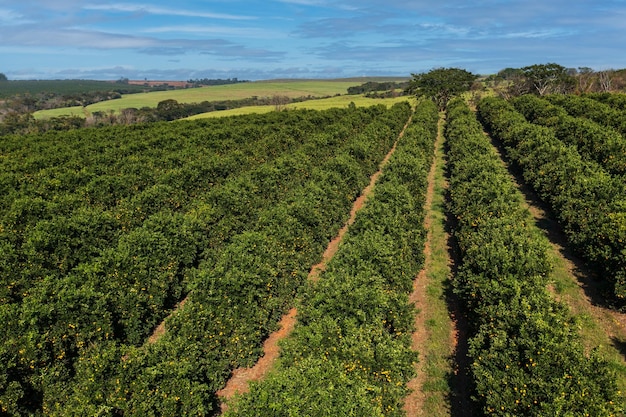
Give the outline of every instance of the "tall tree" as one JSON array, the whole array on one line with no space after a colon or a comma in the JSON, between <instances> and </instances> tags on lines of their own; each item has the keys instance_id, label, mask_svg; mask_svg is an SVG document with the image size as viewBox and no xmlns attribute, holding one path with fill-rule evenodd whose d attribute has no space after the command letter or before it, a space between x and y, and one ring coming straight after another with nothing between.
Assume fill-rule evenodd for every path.
<instances>
[{"instance_id":1,"label":"tall tree","mask_svg":"<svg viewBox=\"0 0 626 417\"><path fill-rule=\"evenodd\" d=\"M535 93L540 96L552 93L563 93L570 92L575 85L574 78L568 72L567 68L555 63L549 63L547 64L537 64L521 68L522 73L525 78L527 86L530 92Z\"/></svg>"},{"instance_id":2,"label":"tall tree","mask_svg":"<svg viewBox=\"0 0 626 417\"><path fill-rule=\"evenodd\" d=\"M440 110L444 110L449 100L454 97L464 92L469 91L472 85L478 76L471 73L463 69L455 68L438 68L432 70L427 73L416 74L412 74L413 78L410 83L407 91L418 96L424 96L432 99Z\"/></svg>"},{"instance_id":3,"label":"tall tree","mask_svg":"<svg viewBox=\"0 0 626 417\"><path fill-rule=\"evenodd\" d=\"M0 82L4 81L8 81L8 80L7 76L3 73L0 73Z\"/></svg>"}]
</instances>

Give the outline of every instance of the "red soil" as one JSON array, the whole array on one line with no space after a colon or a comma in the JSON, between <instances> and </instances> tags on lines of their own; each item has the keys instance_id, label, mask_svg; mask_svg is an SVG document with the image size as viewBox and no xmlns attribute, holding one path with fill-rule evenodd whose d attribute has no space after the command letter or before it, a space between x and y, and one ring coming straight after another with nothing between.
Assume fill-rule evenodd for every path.
<instances>
[{"instance_id":1,"label":"red soil","mask_svg":"<svg viewBox=\"0 0 626 417\"><path fill-rule=\"evenodd\" d=\"M216 394L223 399L230 399L236 394L241 394L249 391L249 381L255 381L263 379L267 374L271 368L273 363L280 353L279 341L282 340L291 333L295 325L297 312L296 308L293 308L279 321L280 329L270 335L263 345L264 355L252 368L239 368L233 371L232 375L226 386ZM222 412L226 411L227 407L226 403L222 401L221 408Z\"/></svg>"},{"instance_id":2,"label":"red soil","mask_svg":"<svg viewBox=\"0 0 626 417\"><path fill-rule=\"evenodd\" d=\"M436 154L428 175L428 184L425 201L425 211L427 214L424 220L424 227L427 233L424 249L425 262L423 268L413 282L413 290L409 297L409 301L415 305L420 311L415 317L414 325L416 330L412 335L412 350L419 352L424 352L424 347L429 336L426 324L426 319L429 314L428 311L429 304L427 300L426 290L428 285L428 272L430 268L431 260L431 244L432 234L431 227L432 221L431 210L434 193L436 165ZM416 373L416 377L408 382L407 387L412 391L405 400L404 409L408 417L423 415L423 405L426 398L422 388L426 378L424 366L424 360L422 357L419 362L415 365ZM437 141L441 141L441 135L438 135ZM439 144L435 144L436 150Z\"/></svg>"}]
</instances>

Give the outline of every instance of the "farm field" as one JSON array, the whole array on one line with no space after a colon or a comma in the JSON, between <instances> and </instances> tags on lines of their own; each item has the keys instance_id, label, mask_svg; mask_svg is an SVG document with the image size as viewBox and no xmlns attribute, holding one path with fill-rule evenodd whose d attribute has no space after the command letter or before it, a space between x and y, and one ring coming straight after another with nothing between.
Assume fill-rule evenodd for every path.
<instances>
[{"instance_id":1,"label":"farm field","mask_svg":"<svg viewBox=\"0 0 626 417\"><path fill-rule=\"evenodd\" d=\"M564 228L569 240L580 255L599 269L615 300L623 300L626 296L626 185L620 171L624 165L624 140L618 134L612 142L605 141L607 129L595 127L595 134L579 135L576 125L568 124L567 130L536 125L529 122L509 103L501 99L491 98L482 101L479 111L487 126L510 150L511 158L520 165L526 181L530 183L540 197L549 205ZM597 149L608 147L603 153L607 156L598 162L596 153L588 151L589 147ZM541 108L543 103L530 103Z\"/></svg>"},{"instance_id":2,"label":"farm field","mask_svg":"<svg viewBox=\"0 0 626 417\"><path fill-rule=\"evenodd\" d=\"M408 100L412 101L412 98L405 97L389 98L369 98L362 95L344 95L335 97L309 100L297 103L290 103L284 106L288 110L300 109L319 110L326 110L332 108L346 108L352 103L359 107L376 105L381 104L386 106L390 106ZM275 106L268 105L266 106L251 106L228 110L205 113L189 117L188 120L193 120L205 118L210 118L259 113L261 114L275 111Z\"/></svg>"},{"instance_id":3,"label":"farm field","mask_svg":"<svg viewBox=\"0 0 626 417\"><path fill-rule=\"evenodd\" d=\"M460 252L459 267L453 282L454 292L465 305L470 323L469 340L470 374L474 383L476 412L485 415L568 415L616 415L623 411L623 398L617 386L615 370L611 364L596 354L585 351L574 320L565 305L554 300L548 289L549 279L553 266L550 260L548 242L530 220L530 214L522 202L521 195L473 114L464 102L457 100L448 106L448 123L446 133L449 145L451 212L455 219L454 233ZM501 108L495 112L492 98L480 102L481 115L487 109L504 118L508 116Z\"/></svg>"},{"instance_id":4,"label":"farm field","mask_svg":"<svg viewBox=\"0 0 626 417\"><path fill-rule=\"evenodd\" d=\"M252 391L225 413L229 416L268 415L275 411L279 415L397 415L407 394L406 384L413 374L413 364L418 358L411 348L412 317L415 313L409 300L413 279L423 265L423 249L425 234L423 226L426 179L433 157L438 115L433 102L422 102L375 186L373 196L357 214L337 252L316 281L311 282L299 304L298 320L294 333L283 346L282 356L275 372L262 382L252 386Z\"/></svg>"},{"instance_id":5,"label":"farm field","mask_svg":"<svg viewBox=\"0 0 626 417\"><path fill-rule=\"evenodd\" d=\"M123 411L125 415L211 413L217 405L215 394L233 368L254 361L264 338L288 306L327 243L345 221L352 202L390 148L410 115L410 106L406 103L395 106L321 111L303 110L202 121L121 128L80 130L68 135L52 134L3 141L2 302L2 327L13 329L2 342L2 380L6 387L0 397L0 407L11 414L94 415L102 407ZM186 305L169 319L164 337L147 343L153 330L184 299ZM181 363L181 351L188 352Z\"/></svg>"},{"instance_id":6,"label":"farm field","mask_svg":"<svg viewBox=\"0 0 626 417\"><path fill-rule=\"evenodd\" d=\"M36 111L33 115L36 119L47 119L55 117L70 116L75 116L84 117L90 113L85 107L79 106L73 106L71 107L67 107L55 109L45 110Z\"/></svg>"},{"instance_id":7,"label":"farm field","mask_svg":"<svg viewBox=\"0 0 626 417\"><path fill-rule=\"evenodd\" d=\"M187 120L2 137L0 148L0 326L7 331L0 342L0 414L20 416L268 415L347 416L465 416L624 415L626 385L625 330L618 321L626 289L626 193L620 102L601 95L581 98L523 96L509 101L493 97L481 100L475 113L460 98L449 103L444 113L428 100L378 99L344 95L288 105L289 112L277 112L273 106L210 113ZM599 283L594 306L585 303L574 278L537 224L549 221L533 219L503 159L519 172L518 181L536 192L563 231L564 245L585 261ZM280 343L280 355L269 374L223 408L220 393L236 369L252 367L263 354L263 342L278 329L279 320L297 307L295 331ZM333 256L312 281L310 273L350 215L355 202L387 154L391 155L363 208L356 215ZM455 266L431 265L425 218L439 223L436 251L447 251ZM404 409L416 371L429 374L414 387L426 399ZM416 305L409 296L425 273L436 275ZM427 203L428 172L438 172L435 203ZM466 315L463 332L453 335L447 314ZM416 324L427 327L422 344L411 344ZM582 117L579 99L595 110ZM466 388L458 387L459 374L467 375ZM293 81L295 92L310 84ZM446 322L440 335L433 326ZM502 148L498 155L490 138ZM443 228L451 237L447 248Z\"/></svg>"},{"instance_id":8,"label":"farm field","mask_svg":"<svg viewBox=\"0 0 626 417\"><path fill-rule=\"evenodd\" d=\"M3 83L0 87L0 98L5 98L17 94L29 94L34 95L44 93L72 94L118 90L133 92L137 92L144 91L144 86L122 84L106 81L82 80L38 80L36 81L12 81Z\"/></svg>"},{"instance_id":9,"label":"farm field","mask_svg":"<svg viewBox=\"0 0 626 417\"><path fill-rule=\"evenodd\" d=\"M96 103L85 108L77 107L40 111L33 114L37 118L47 118L68 115L84 116L84 111L92 112L101 111L99 112L119 111L126 108L156 107L159 102L172 98L180 103L197 103L205 101L233 100L249 98L254 96L261 97L286 96L291 98L306 97L319 97L334 96L340 94L346 94L348 88L366 81L348 80L284 80L282 81L262 81L176 90L134 94L126 95L119 99Z\"/></svg>"}]
</instances>

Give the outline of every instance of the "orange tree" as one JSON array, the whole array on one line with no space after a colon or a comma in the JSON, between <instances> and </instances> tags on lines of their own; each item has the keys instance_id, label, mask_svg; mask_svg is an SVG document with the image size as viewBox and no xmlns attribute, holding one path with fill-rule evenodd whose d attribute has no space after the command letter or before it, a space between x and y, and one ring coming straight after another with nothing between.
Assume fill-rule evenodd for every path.
<instances>
[{"instance_id":1,"label":"orange tree","mask_svg":"<svg viewBox=\"0 0 626 417\"><path fill-rule=\"evenodd\" d=\"M565 305L554 300L546 289L551 268L547 243L536 229L517 189L473 113L463 101L457 99L448 106L445 135L448 146L450 196L449 209L454 222L453 234L459 249L458 268L452 283L453 289L465 307L469 324L468 355L472 362L468 370L473 383L474 415L519 416L599 416L620 415L622 408L614 373L608 364L593 351L587 354L578 336L576 323L569 315ZM505 115L505 108L499 108L498 115Z\"/></svg>"},{"instance_id":2,"label":"orange tree","mask_svg":"<svg viewBox=\"0 0 626 417\"><path fill-rule=\"evenodd\" d=\"M626 189L623 179L619 176L613 176L595 162L584 160L577 149L566 145L555 137L554 131L544 127L531 124L510 103L501 99L489 97L480 101L478 108L481 119L494 137L503 142L510 157L522 170L525 180L551 208L562 226L572 247L585 259L595 265L613 287L615 300L609 300L622 306L626 298L626 216L624 212Z\"/></svg>"}]
</instances>

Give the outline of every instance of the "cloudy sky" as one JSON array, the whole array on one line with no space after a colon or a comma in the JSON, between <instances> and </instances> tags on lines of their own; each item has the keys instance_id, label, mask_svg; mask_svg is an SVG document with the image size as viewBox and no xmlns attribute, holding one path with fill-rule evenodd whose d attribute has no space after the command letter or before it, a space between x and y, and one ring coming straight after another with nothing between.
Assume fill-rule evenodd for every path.
<instances>
[{"instance_id":1,"label":"cloudy sky","mask_svg":"<svg viewBox=\"0 0 626 417\"><path fill-rule=\"evenodd\" d=\"M370 75L395 75L404 76L438 67L459 67L478 74L494 73L503 68L553 62L569 67L589 66L596 70L626 68L626 0L348 0L342 1L320 0L188 0L166 1L0 0L0 71L12 79L57 79L64 78L185 80L191 78L236 78L249 80L280 78L322 78Z\"/></svg>"}]
</instances>

